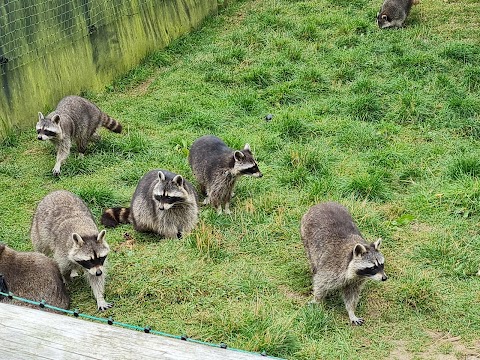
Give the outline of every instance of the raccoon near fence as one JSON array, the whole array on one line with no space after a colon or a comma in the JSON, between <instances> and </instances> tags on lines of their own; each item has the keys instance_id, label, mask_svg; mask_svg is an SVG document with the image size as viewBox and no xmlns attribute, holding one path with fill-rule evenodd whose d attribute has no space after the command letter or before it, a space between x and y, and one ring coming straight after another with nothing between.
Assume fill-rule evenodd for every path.
<instances>
[{"instance_id":1,"label":"raccoon near fence","mask_svg":"<svg viewBox=\"0 0 480 360\"><path fill-rule=\"evenodd\" d=\"M57 151L56 162L52 172L54 176L59 176L61 166L70 154L72 142L76 142L78 152L83 156L89 142L100 138L96 132L99 127L103 126L112 131L117 133L121 133L123 127L117 121L102 111L95 105L89 101L79 96L67 96L60 101L54 111L46 116L39 112L39 118L36 125L37 139L43 141L50 140L55 144Z\"/></svg>"},{"instance_id":2,"label":"raccoon near fence","mask_svg":"<svg viewBox=\"0 0 480 360\"><path fill-rule=\"evenodd\" d=\"M5 293L11 292L16 296L27 298L31 300L39 302L43 300L50 305L64 309L68 309L70 303L70 299L57 264L53 259L49 258L43 254L35 252L18 252L8 247L4 244L0 242L0 290ZM32 307L37 306L22 302L16 302L14 303ZM0 301L7 302L8 298L0 296Z\"/></svg>"}]
</instances>

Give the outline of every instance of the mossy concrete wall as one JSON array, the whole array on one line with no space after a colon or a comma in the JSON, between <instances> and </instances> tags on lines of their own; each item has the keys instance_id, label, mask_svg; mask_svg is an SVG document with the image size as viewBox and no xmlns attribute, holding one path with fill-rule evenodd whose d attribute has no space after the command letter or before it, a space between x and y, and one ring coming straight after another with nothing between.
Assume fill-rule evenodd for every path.
<instances>
[{"instance_id":1,"label":"mossy concrete wall","mask_svg":"<svg viewBox=\"0 0 480 360\"><path fill-rule=\"evenodd\" d=\"M24 128L33 127L37 120L37 112L53 109L63 96L87 90L99 91L115 77L127 71L140 62L148 53L166 46L172 40L190 31L201 23L204 18L218 10L217 0L19 0L3 2L0 7L0 139L14 127Z\"/></svg>"}]
</instances>

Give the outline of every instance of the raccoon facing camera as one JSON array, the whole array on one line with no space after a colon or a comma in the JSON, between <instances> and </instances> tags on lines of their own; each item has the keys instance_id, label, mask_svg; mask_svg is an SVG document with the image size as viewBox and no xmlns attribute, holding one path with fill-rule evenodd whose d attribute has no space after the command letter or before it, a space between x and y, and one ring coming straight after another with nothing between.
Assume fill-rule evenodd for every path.
<instances>
[{"instance_id":1,"label":"raccoon facing camera","mask_svg":"<svg viewBox=\"0 0 480 360\"><path fill-rule=\"evenodd\" d=\"M114 227L123 223L132 223L135 230L142 232L153 232L165 238L180 238L194 228L198 220L198 195L193 185L181 176L166 170L159 169L150 171L141 178L133 195L130 207L126 208L119 207L106 209L101 218L101 223L108 227Z\"/></svg>"},{"instance_id":2,"label":"raccoon facing camera","mask_svg":"<svg viewBox=\"0 0 480 360\"><path fill-rule=\"evenodd\" d=\"M105 239L106 230L99 231L92 215L85 203L76 195L66 190L59 190L50 193L43 198L38 205L34 215L30 232L32 243L36 251L46 254L52 254L59 267L64 280L68 282L74 277L83 273L91 288L97 303L97 310L103 311L113 306L113 303L108 303L104 297L104 292L106 277L106 259L110 249Z\"/></svg>"}]
</instances>

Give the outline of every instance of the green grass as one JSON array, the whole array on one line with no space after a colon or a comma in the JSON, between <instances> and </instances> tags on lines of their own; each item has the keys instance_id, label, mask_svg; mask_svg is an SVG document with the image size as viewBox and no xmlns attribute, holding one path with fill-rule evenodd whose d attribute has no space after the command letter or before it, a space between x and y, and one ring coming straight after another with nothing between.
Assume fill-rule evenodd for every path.
<instances>
[{"instance_id":1,"label":"green grass","mask_svg":"<svg viewBox=\"0 0 480 360\"><path fill-rule=\"evenodd\" d=\"M249 142L265 177L259 179L243 178L237 183L231 216L218 216L212 208L202 207L198 228L180 240L159 240L154 236L135 232L129 224L106 232L112 250L105 298L116 306L104 314L120 321L244 349L292 359L356 359L387 358L400 344L415 358L434 357L444 353L461 357L453 347L443 346L427 354L424 350L437 342L430 333L461 337L461 343L479 353L480 315L480 278L475 276L480 264L480 50L479 6L477 0L423 1L413 8L404 29L379 31L374 20L381 3L370 0L341 1L327 0L256 0L234 2L218 16L207 21L203 28L174 42L169 48L150 55L140 66L112 82L104 92L83 94L124 125L121 136L101 129L102 141L91 145L83 159L74 153L67 159L59 179L51 178L55 155L52 145L36 141L34 129L12 131L0 144L0 185L3 191L0 206L0 239L17 250L31 250L28 231L35 207L45 194L57 189L70 189L84 199L98 220L104 207L128 205L139 178L150 169L163 168L179 173L195 183L187 159L189 147L198 136L213 133L237 149ZM366 285L356 314L367 319L364 327L351 327L339 293L330 295L323 304L312 305L309 267L299 235L299 221L310 206L331 199L347 206L367 239L381 238L389 281ZM95 303L88 285L76 280L70 287L73 308L95 314ZM125 231L134 238L133 247L124 241Z\"/></svg>"}]
</instances>

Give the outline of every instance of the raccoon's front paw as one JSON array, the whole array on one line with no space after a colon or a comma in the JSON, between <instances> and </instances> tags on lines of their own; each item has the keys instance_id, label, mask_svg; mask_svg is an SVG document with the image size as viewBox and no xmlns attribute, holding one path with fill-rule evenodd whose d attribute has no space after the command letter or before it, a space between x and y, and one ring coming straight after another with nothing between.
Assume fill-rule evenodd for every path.
<instances>
[{"instance_id":1,"label":"raccoon's front paw","mask_svg":"<svg viewBox=\"0 0 480 360\"><path fill-rule=\"evenodd\" d=\"M358 326L359 326L363 325L365 321L364 320L363 318L359 318L355 317L356 318L351 319L351 325Z\"/></svg>"},{"instance_id":2,"label":"raccoon's front paw","mask_svg":"<svg viewBox=\"0 0 480 360\"><path fill-rule=\"evenodd\" d=\"M58 168L54 168L52 171L53 176L59 176L60 174L60 168L56 169Z\"/></svg>"},{"instance_id":3,"label":"raccoon's front paw","mask_svg":"<svg viewBox=\"0 0 480 360\"><path fill-rule=\"evenodd\" d=\"M109 303L105 301L104 302L98 303L97 302L97 307L98 311L104 311L108 309L113 307L114 305L114 303Z\"/></svg>"}]
</instances>

